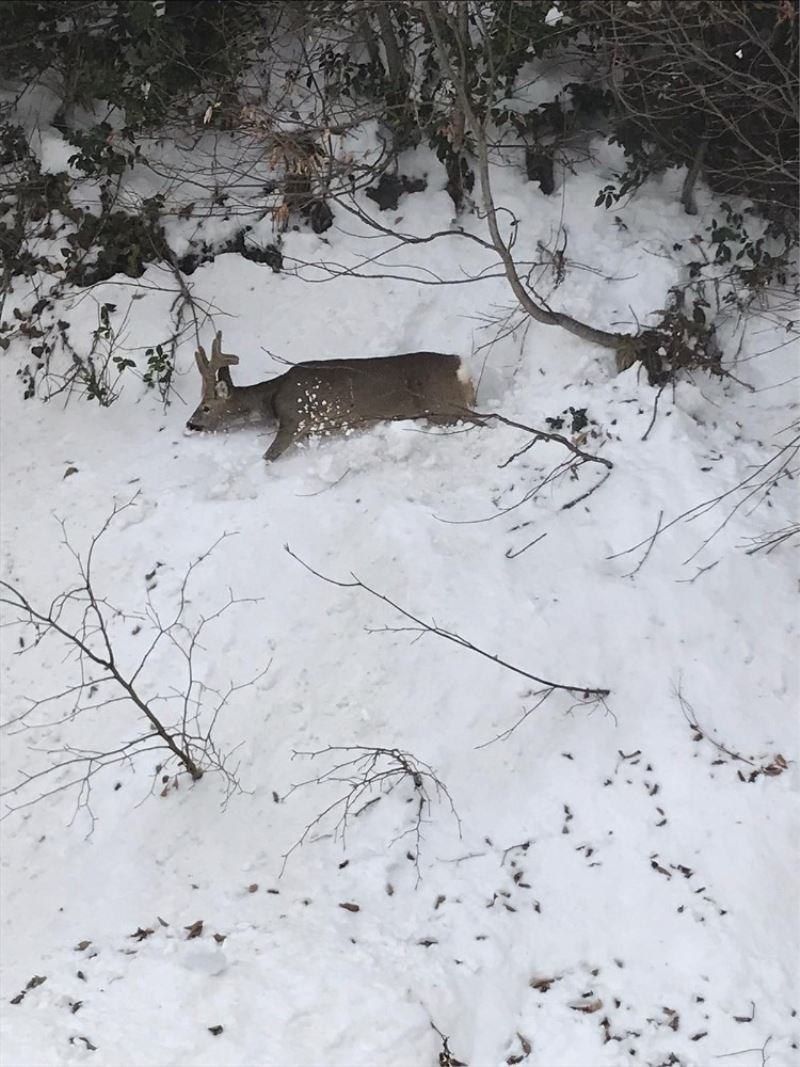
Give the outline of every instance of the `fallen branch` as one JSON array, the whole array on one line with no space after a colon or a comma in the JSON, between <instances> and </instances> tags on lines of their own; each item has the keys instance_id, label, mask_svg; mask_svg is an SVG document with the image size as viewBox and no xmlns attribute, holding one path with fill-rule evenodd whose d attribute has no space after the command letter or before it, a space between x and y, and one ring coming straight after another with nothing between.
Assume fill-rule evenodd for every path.
<instances>
[{"instance_id":1,"label":"fallen branch","mask_svg":"<svg viewBox=\"0 0 800 1067\"><path fill-rule=\"evenodd\" d=\"M609 469L613 469L613 463L607 458L591 454L583 450L561 434L538 429L508 418L498 413L491 413L470 412L471 419L481 425L483 421L494 420L513 428L519 429L532 435L532 439L529 443L502 463L501 467L507 466L515 459L529 450L539 441L549 441L559 443L574 455L586 462L592 462L604 465Z\"/></svg>"},{"instance_id":2,"label":"fallen branch","mask_svg":"<svg viewBox=\"0 0 800 1067\"><path fill-rule=\"evenodd\" d=\"M287 553L310 573L327 583L343 589L360 589L390 607L412 623L411 627L383 627L382 632L415 632L420 635L432 634L469 651L515 674L544 687L546 694L537 707L554 692L562 691L579 698L578 704L603 702L610 694L610 690L605 688L553 681L536 675L501 658L497 655L486 651L460 635L423 620L402 607L385 595L372 589L353 574L350 581L338 580L322 574L291 550L288 544L283 547Z\"/></svg>"},{"instance_id":3,"label":"fallen branch","mask_svg":"<svg viewBox=\"0 0 800 1067\"><path fill-rule=\"evenodd\" d=\"M746 774L738 769L737 773L739 780L745 783L754 783L760 776L777 777L788 769L789 762L779 753L773 757L762 757L758 760L746 757L713 738L707 730L700 724L694 708L684 696L679 682L674 691L684 717L693 732L693 742L707 741L723 756L728 760L720 758L714 761L714 764L723 764L730 761L743 763L752 769Z\"/></svg>"}]
</instances>

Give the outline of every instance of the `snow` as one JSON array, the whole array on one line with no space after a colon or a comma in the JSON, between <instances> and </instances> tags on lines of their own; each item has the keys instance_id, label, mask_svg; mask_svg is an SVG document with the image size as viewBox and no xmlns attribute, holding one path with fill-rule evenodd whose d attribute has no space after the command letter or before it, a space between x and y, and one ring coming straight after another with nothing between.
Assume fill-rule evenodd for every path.
<instances>
[{"instance_id":1,"label":"snow","mask_svg":"<svg viewBox=\"0 0 800 1067\"><path fill-rule=\"evenodd\" d=\"M263 676L234 694L215 726L220 749L235 750L243 792L227 799L220 777L152 788L158 753L102 773L92 788L94 824L72 790L11 813L2 821L3 1063L9 1067L98 1063L120 1065L436 1064L446 1034L454 1056L474 1066L523 1061L535 1067L634 1063L790 1067L797 1059L797 575L791 546L747 556L749 539L788 524L796 501L782 484L760 508L741 508L724 527L728 503L665 527L683 513L731 489L786 442L797 413L797 346L785 345L785 316L767 307L744 325L739 372L755 389L698 374L662 395L648 439L655 394L635 368L617 375L610 354L553 328L522 322L506 337L498 322L514 305L492 254L458 234L422 246L401 246L367 269L362 256L392 245L343 212L327 234L288 233L283 255L300 277L222 254L186 280L212 320L201 322L204 344L221 328L241 385L281 372L266 350L291 361L427 349L462 353L480 384L479 406L540 429L569 408L587 408L593 430L581 447L614 463L609 479L582 501L606 470L592 463L526 501L525 494L565 456L558 443L542 443L506 464L530 437L503 424L456 433L404 422L310 444L264 466L265 432L185 436L182 427L200 395L189 334L179 348L178 400L167 409L130 373L113 407L25 401L14 372L30 358L20 337L2 357L3 576L43 604L76 578L56 517L82 552L117 504L133 500L99 543L94 581L119 611L174 610L187 566L228 533L193 575L186 608L191 623L242 596L206 633L197 666L211 689ZM716 203L701 190L699 218L682 215L671 173L610 213L593 207L603 176L584 167L549 199L511 168L495 170L496 198L519 216L517 255L532 261L565 221L570 265L558 289L545 267L540 285L550 304L607 329L647 322L682 275L674 245L705 231ZM406 779L337 833L336 815L311 824L342 792L335 784L290 787L321 775L348 755L292 756L333 746L395 747L430 765L454 801L432 789L415 864L415 792ZM87 351L100 303L115 303L121 344L135 358L169 334L174 280L154 266L138 281L120 277L59 302L55 311ZM41 732L6 730L2 754L6 789L67 745L113 748L135 736L136 711L113 703ZM19 652L17 628L2 629L4 722L76 677L57 642ZM284 548L341 583L354 576L405 609L532 675L612 690L604 708L557 693L509 732L532 704L535 683L437 635L407 633L408 620L361 588L337 588L308 572ZM452 228L443 175L420 153L430 186L379 219L415 235ZM160 697L182 684L184 664L166 645L146 664L142 691ZM121 663L140 661L149 629L114 614L110 629ZM323 261L370 276L321 281ZM425 281L470 278L486 270L487 280L443 287ZM784 771L740 779L782 756ZM135 171L130 188L139 196L157 192ZM485 238L482 222L468 213L457 224ZM8 305L25 307L30 294L20 282ZM176 206L198 194L170 184ZM8 1005L35 974L47 980Z\"/></svg>"}]
</instances>

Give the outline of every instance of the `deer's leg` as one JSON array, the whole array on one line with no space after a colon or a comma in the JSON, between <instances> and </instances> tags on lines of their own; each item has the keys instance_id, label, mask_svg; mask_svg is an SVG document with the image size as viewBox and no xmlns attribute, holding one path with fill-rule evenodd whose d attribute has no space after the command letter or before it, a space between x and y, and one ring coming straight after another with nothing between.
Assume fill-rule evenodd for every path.
<instances>
[{"instance_id":1,"label":"deer's leg","mask_svg":"<svg viewBox=\"0 0 800 1067\"><path fill-rule=\"evenodd\" d=\"M287 426L279 425L278 431L269 448L264 455L264 460L270 462L276 459L286 451L294 442L297 438L297 433Z\"/></svg>"},{"instance_id":2,"label":"deer's leg","mask_svg":"<svg viewBox=\"0 0 800 1067\"><path fill-rule=\"evenodd\" d=\"M460 417L459 415L440 414L430 414L423 417L432 425L443 425L441 426L453 425L458 421Z\"/></svg>"}]
</instances>

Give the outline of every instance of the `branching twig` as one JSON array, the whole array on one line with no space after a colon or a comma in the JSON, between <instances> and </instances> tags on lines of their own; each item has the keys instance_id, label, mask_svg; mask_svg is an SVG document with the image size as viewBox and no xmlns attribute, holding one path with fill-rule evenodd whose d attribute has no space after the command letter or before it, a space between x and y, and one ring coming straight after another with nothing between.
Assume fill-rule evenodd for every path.
<instances>
[{"instance_id":1,"label":"branching twig","mask_svg":"<svg viewBox=\"0 0 800 1067\"><path fill-rule=\"evenodd\" d=\"M610 689L553 681L540 677L481 648L460 635L432 623L427 622L403 608L387 596L372 589L353 574L352 580L346 581L334 579L319 572L285 545L285 551L311 574L329 584L346 589L360 589L390 607L413 624L401 630L414 632L419 635L432 634L460 647L542 687L544 695L536 706L540 706L549 696L558 691L566 692L577 698L579 704L601 704L610 694ZM384 632L398 632L400 628L384 627Z\"/></svg>"},{"instance_id":2,"label":"branching twig","mask_svg":"<svg viewBox=\"0 0 800 1067\"><path fill-rule=\"evenodd\" d=\"M655 530L647 545L646 549L642 557L633 570L627 573L624 577L634 577L643 566L649 556L651 551L660 531L664 513L662 508L660 512Z\"/></svg>"},{"instance_id":3,"label":"branching twig","mask_svg":"<svg viewBox=\"0 0 800 1067\"><path fill-rule=\"evenodd\" d=\"M711 511L736 494L741 493L743 497L736 501L713 531L704 539L700 545L684 562L689 563L707 546L748 502L754 500L753 508L757 507L782 479L793 480L798 472L798 466L792 466L800 454L800 433L785 444L771 457L755 467L753 471L731 488L684 511L631 547L606 557L609 561L632 553L682 521L691 522Z\"/></svg>"},{"instance_id":4,"label":"branching twig","mask_svg":"<svg viewBox=\"0 0 800 1067\"><path fill-rule=\"evenodd\" d=\"M761 1067L766 1067L767 1063L767 1047L773 1036L769 1035L761 1046L756 1048L750 1048L737 1050L726 1054L720 1054L715 1058L719 1059L728 1058L758 1052L761 1054Z\"/></svg>"},{"instance_id":5,"label":"branching twig","mask_svg":"<svg viewBox=\"0 0 800 1067\"><path fill-rule=\"evenodd\" d=\"M501 466L506 466L525 451L529 450L538 441L553 441L559 443L574 455L586 462L592 462L601 464L613 470L613 463L607 458L587 453L561 434L535 428L511 419L498 413L490 413L470 412L470 417L480 424L483 421L495 420L513 428L522 430L532 435L532 440L521 450L505 461Z\"/></svg>"},{"instance_id":6,"label":"branching twig","mask_svg":"<svg viewBox=\"0 0 800 1067\"><path fill-rule=\"evenodd\" d=\"M72 546L62 520L63 542L75 562L79 577L78 584L56 595L47 606L36 606L18 587L0 580L0 605L14 613L7 624L34 627L34 641L20 653L39 646L48 636L60 639L77 665L78 680L45 697L29 698L27 708L9 718L2 726L16 730L45 732L55 726L74 721L81 714L118 704L132 705L147 724L146 731L116 747L88 748L69 743L59 748L31 748L48 756L48 763L33 773L23 771L21 781L6 787L0 797L22 797L10 810L26 807L59 792L78 788L78 810L85 809L93 822L89 801L93 777L104 768L123 762L129 764L145 753L161 750L196 782L209 770L221 771L226 783L226 798L240 788L236 770L227 766L231 753L221 753L212 735L219 716L234 694L260 680L269 665L245 683L231 683L225 692L217 694L197 678L196 659L206 628L233 606L246 602L230 594L227 602L208 616L200 616L191 628L185 621L188 583L197 567L204 562L226 534L188 567L181 582L175 613L164 621L148 596L144 612L134 615L114 608L98 593L93 571L98 545L116 518L135 504L136 496L124 504L115 506L83 555ZM113 619L132 620L150 625L152 635L137 663L125 666L111 628ZM144 676L154 654L163 644L178 656L177 673L183 684L171 693L149 693ZM178 701L177 717L165 714L161 706ZM55 776L58 784L41 792L40 788ZM201 724L201 709L205 709L207 721Z\"/></svg>"},{"instance_id":7,"label":"branching twig","mask_svg":"<svg viewBox=\"0 0 800 1067\"><path fill-rule=\"evenodd\" d=\"M659 401L663 392L671 382L666 381L661 384L654 399L652 416L647 428L641 438L642 443L647 440L656 422Z\"/></svg>"},{"instance_id":8,"label":"branching twig","mask_svg":"<svg viewBox=\"0 0 800 1067\"><path fill-rule=\"evenodd\" d=\"M312 751L294 751L293 757L317 758L323 756L345 754L343 758L316 776L292 785L285 798L303 787L333 783L344 787L343 792L312 819L298 839L283 856L282 874L293 852L304 844L313 830L335 813L334 837L340 837L344 846L350 819L358 816L368 807L406 781L411 783L416 798L415 811L410 827L399 835L395 840L411 835L415 843L413 855L418 884L421 879L420 854L424 817L431 807L432 794L445 797L461 834L461 824L450 793L431 766L408 752L397 748L354 746L328 746L323 749ZM379 794L367 800L373 792Z\"/></svg>"},{"instance_id":9,"label":"branching twig","mask_svg":"<svg viewBox=\"0 0 800 1067\"><path fill-rule=\"evenodd\" d=\"M512 254L513 240L508 242L502 236L498 219L500 211L494 201L490 175L489 152L486 130L486 121L477 115L468 87L469 74L465 57L468 43L462 36L461 30L445 4L439 0L421 0L420 5L431 32L441 70L452 85L474 141L478 162L478 170L484 210L492 244L501 261L511 289L525 312L538 322L547 325L557 325L585 340L615 349L623 339L622 335L599 329L579 321L564 313L553 311L535 300L521 279ZM446 34L457 46L452 53L445 41ZM512 220L512 234L517 231ZM491 49L488 54L491 61Z\"/></svg>"},{"instance_id":10,"label":"branching twig","mask_svg":"<svg viewBox=\"0 0 800 1067\"><path fill-rule=\"evenodd\" d=\"M605 482L610 476L611 472L607 471L591 488L575 498L562 505L560 510L565 511L570 509L587 499L597 491Z\"/></svg>"},{"instance_id":11,"label":"branching twig","mask_svg":"<svg viewBox=\"0 0 800 1067\"><path fill-rule=\"evenodd\" d=\"M749 539L751 544L746 550L746 555L754 555L762 551L769 554L781 545L789 542L796 538L800 538L800 522L794 522L781 529Z\"/></svg>"},{"instance_id":12,"label":"branching twig","mask_svg":"<svg viewBox=\"0 0 800 1067\"><path fill-rule=\"evenodd\" d=\"M741 770L737 771L739 780L745 783L754 783L760 776L776 777L782 774L789 767L789 762L780 754L771 757L762 757L758 760L745 757L715 739L700 724L694 708L684 696L679 683L673 690L680 705L683 715L693 732L693 741L708 741L718 752L732 761L743 763L751 768L746 776ZM714 763L724 763L726 760L718 759Z\"/></svg>"}]
</instances>

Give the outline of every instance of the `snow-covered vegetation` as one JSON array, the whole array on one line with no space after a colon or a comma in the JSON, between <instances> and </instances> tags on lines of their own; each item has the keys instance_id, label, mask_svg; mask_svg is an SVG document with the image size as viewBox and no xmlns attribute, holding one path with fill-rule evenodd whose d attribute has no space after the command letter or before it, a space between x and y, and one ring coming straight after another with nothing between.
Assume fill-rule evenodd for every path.
<instances>
[{"instance_id":1,"label":"snow-covered vegetation","mask_svg":"<svg viewBox=\"0 0 800 1067\"><path fill-rule=\"evenodd\" d=\"M595 1065L790 1067L798 1062L798 734L797 607L798 337L791 212L770 212L762 186L723 189L728 132L684 160L661 115L635 150L614 125L634 96L583 106L604 55L594 23L575 36L579 4L284 4L229 33L251 35L234 87L194 83L154 121L146 107L167 82L164 64L101 103L80 96L66 59L31 60L26 9L57 10L65 41L81 17L63 4L7 4L20 29L2 90L2 630L2 1064L59 1065ZM259 383L298 362L422 351L460 354L477 387L476 412L456 426L402 420L306 441L265 465L274 426L257 423L211 435L184 429L202 394L194 353L221 331L236 385ZM523 18L532 44L512 63L493 20ZM84 5L100 19L81 32L119 34L122 5ZM160 34L173 6L137 4L144 33ZM795 41L795 8L774 4L775 50L788 20ZM745 9L733 4L683 5L687 33L699 39L688 11ZM562 129L542 125L558 100Z\"/></svg>"}]
</instances>

